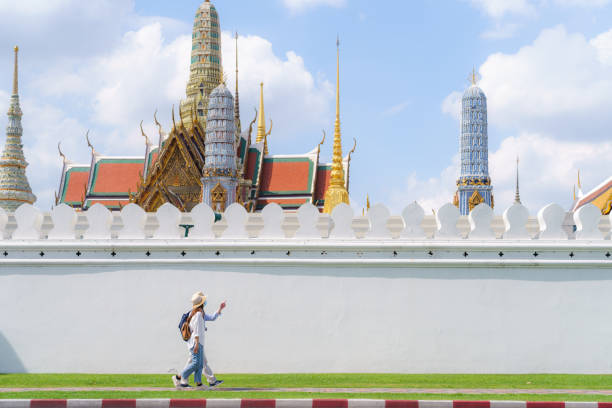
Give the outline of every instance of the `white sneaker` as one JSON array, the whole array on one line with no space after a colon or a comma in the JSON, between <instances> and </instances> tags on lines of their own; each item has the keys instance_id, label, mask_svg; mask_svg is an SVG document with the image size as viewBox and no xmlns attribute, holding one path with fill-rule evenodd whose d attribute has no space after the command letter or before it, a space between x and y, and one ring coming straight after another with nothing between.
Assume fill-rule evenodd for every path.
<instances>
[{"instance_id":1,"label":"white sneaker","mask_svg":"<svg viewBox=\"0 0 612 408\"><path fill-rule=\"evenodd\" d=\"M175 375L172 376L172 381L174 385L174 386L178 388L180 385L178 377Z\"/></svg>"}]
</instances>

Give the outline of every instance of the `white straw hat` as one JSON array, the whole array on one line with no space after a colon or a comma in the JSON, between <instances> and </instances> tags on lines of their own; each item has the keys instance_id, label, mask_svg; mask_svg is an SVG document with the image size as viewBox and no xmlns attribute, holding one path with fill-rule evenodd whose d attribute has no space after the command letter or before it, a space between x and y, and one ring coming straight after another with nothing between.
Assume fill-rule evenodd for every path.
<instances>
[{"instance_id":1,"label":"white straw hat","mask_svg":"<svg viewBox=\"0 0 612 408\"><path fill-rule=\"evenodd\" d=\"M203 305L206 300L206 295L205 295L201 292L197 292L193 294L191 299L193 306L194 309Z\"/></svg>"}]
</instances>

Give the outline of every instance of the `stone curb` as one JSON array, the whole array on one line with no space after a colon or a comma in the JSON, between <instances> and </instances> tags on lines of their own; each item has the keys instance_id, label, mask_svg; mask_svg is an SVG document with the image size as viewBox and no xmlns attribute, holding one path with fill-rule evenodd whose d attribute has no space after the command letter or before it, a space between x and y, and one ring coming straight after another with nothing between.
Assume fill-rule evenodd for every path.
<instances>
[{"instance_id":1,"label":"stone curb","mask_svg":"<svg viewBox=\"0 0 612 408\"><path fill-rule=\"evenodd\" d=\"M363 399L22 399L0 400L0 408L190 408L194 407L209 408L612 408L612 402L557 402L539 401L535 402L515 401L498 401L428 400L385 400Z\"/></svg>"}]
</instances>

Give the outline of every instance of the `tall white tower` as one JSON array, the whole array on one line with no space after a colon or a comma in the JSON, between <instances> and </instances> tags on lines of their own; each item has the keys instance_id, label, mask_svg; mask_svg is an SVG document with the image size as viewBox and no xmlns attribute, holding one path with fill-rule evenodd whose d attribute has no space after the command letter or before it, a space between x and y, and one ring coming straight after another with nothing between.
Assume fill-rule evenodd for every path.
<instances>
[{"instance_id":1,"label":"tall white tower","mask_svg":"<svg viewBox=\"0 0 612 408\"><path fill-rule=\"evenodd\" d=\"M491 180L489 176L488 165L487 101L484 93L477 85L477 75L474 69L470 77L471 85L464 93L462 99L462 110L460 140L461 171L457 184L458 190L455 196L454 202L458 207L462 215L466 215L478 204L485 203L492 207L494 206L494 200L492 192Z\"/></svg>"}]
</instances>

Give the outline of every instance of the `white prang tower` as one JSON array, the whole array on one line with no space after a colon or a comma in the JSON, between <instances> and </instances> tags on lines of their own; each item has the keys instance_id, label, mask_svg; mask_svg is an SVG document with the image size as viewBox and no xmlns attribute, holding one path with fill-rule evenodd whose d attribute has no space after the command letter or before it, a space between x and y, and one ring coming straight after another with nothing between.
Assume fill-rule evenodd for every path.
<instances>
[{"instance_id":1,"label":"white prang tower","mask_svg":"<svg viewBox=\"0 0 612 408\"><path fill-rule=\"evenodd\" d=\"M457 182L458 189L453 202L459 208L461 215L467 215L478 204L485 203L493 208L494 204L491 181L488 170L488 142L487 119L487 99L482 89L477 86L478 78L474 68L470 76L471 85L464 93L462 99L462 110L460 138L460 152L461 162L460 176Z\"/></svg>"}]
</instances>

